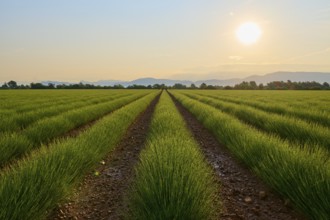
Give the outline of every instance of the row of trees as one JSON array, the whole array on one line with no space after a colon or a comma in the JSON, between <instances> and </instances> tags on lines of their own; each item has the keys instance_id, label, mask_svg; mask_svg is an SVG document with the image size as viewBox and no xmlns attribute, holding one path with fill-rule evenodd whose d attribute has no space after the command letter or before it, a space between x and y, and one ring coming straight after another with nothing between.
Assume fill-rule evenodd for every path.
<instances>
[{"instance_id":1,"label":"row of trees","mask_svg":"<svg viewBox=\"0 0 330 220\"><path fill-rule=\"evenodd\" d=\"M249 82L244 81L241 83L234 86L218 86L208 85L204 83L203 83L198 87L197 87L193 84L192 83L190 87L180 84L176 84L171 88L178 89L219 89L232 90L230 89L239 90L330 90L330 86L329 83L325 82L322 84L314 81L310 82L309 81L305 82L291 82L289 79L287 82L281 81L275 81L268 83L264 86L262 83L258 85L255 81L251 81Z\"/></svg>"},{"instance_id":2,"label":"row of trees","mask_svg":"<svg viewBox=\"0 0 330 220\"><path fill-rule=\"evenodd\" d=\"M65 84L59 85L57 85L50 83L47 85L45 85L41 83L31 83L28 85L19 85L14 81L8 81L10 82L5 82L1 87L1 89L121 89L125 88L121 85L107 86L97 86L90 84L81 84L83 83L66 85Z\"/></svg>"},{"instance_id":3,"label":"row of trees","mask_svg":"<svg viewBox=\"0 0 330 220\"><path fill-rule=\"evenodd\" d=\"M322 84L314 81L300 82L293 82L289 80L285 82L283 81L275 81L268 83L265 85L261 84L257 85L255 81L246 82L244 81L241 83L236 85L231 89L238 89L257 90L264 90L262 89L271 90L329 90L330 88L329 83L325 82Z\"/></svg>"},{"instance_id":4,"label":"row of trees","mask_svg":"<svg viewBox=\"0 0 330 220\"><path fill-rule=\"evenodd\" d=\"M126 89L220 89L231 90L231 89L238 90L330 90L329 83L325 82L322 84L314 81L310 82L292 82L289 80L285 82L283 81L275 81L265 84L267 85L259 84L259 85L254 81L246 82L245 80L241 83L234 86L218 86L208 85L203 83L198 87L194 84L187 86L179 83L172 86L167 86L163 84L157 84L145 86L143 85L129 85ZM4 83L1 87L1 89L125 89L122 85L106 86L97 86L90 84L82 84L84 83L66 85L64 84L55 86L54 84L50 83L47 85L40 83L30 83L30 85L18 85L16 81L11 80L11 81Z\"/></svg>"},{"instance_id":5,"label":"row of trees","mask_svg":"<svg viewBox=\"0 0 330 220\"><path fill-rule=\"evenodd\" d=\"M248 82L244 81L241 83L234 86L218 86L208 85L204 83L203 83L198 87L197 87L193 84L192 83L190 87L180 84L176 84L170 88L177 89L214 89L235 90L330 90L330 86L329 83L325 82L322 84L314 81L310 82L309 81L305 82L291 82L289 79L287 82L281 81L275 81L268 83L264 86L262 83L258 85L255 81L252 81Z\"/></svg>"}]
</instances>

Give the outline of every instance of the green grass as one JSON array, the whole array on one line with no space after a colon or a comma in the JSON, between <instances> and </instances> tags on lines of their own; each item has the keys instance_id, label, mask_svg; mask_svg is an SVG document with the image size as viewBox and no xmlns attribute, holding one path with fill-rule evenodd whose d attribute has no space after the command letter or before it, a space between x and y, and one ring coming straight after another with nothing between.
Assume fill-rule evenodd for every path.
<instances>
[{"instance_id":1,"label":"green grass","mask_svg":"<svg viewBox=\"0 0 330 220\"><path fill-rule=\"evenodd\" d=\"M214 202L215 191L216 189L213 179L211 170L204 160L204 158L196 143L187 129L183 120L167 93L163 93L157 106L152 120L149 134L147 140L146 149L141 152L140 161L136 168L136 177L129 200L130 204L130 219L153 220L194 219L198 220L203 219L211 219L215 211Z\"/></svg>"},{"instance_id":2,"label":"green grass","mask_svg":"<svg viewBox=\"0 0 330 220\"><path fill-rule=\"evenodd\" d=\"M275 135L277 135L282 138L290 141L298 145L308 147L312 151L319 146L324 148L330 151L330 129L316 124L311 124L299 119L290 117L285 115L280 115L266 112L256 109L252 107L235 104L226 102L213 98L187 93L183 93L189 97L217 108L223 111L236 117L242 121L259 129L262 131Z\"/></svg>"},{"instance_id":3,"label":"green grass","mask_svg":"<svg viewBox=\"0 0 330 220\"><path fill-rule=\"evenodd\" d=\"M293 91L265 90L263 91L253 90L203 90L194 91L194 92L202 94L214 95L219 97L249 101L262 103L266 105L273 104L285 107L285 110L301 111L314 112L330 112L330 110L327 106L326 103L330 102L330 91Z\"/></svg>"},{"instance_id":4,"label":"green grass","mask_svg":"<svg viewBox=\"0 0 330 220\"><path fill-rule=\"evenodd\" d=\"M83 176L108 153L114 148L136 117L150 104L151 100L155 98L158 92L149 92L150 94L131 103L115 111L110 115L104 118L89 129L82 133L76 138L71 138L57 142L48 147L45 146L34 152L28 159L19 161L16 165L2 173L0 177L0 219L23 220L36 220L46 218L46 210L51 210L59 202L69 195L72 189Z\"/></svg>"},{"instance_id":5,"label":"green grass","mask_svg":"<svg viewBox=\"0 0 330 220\"><path fill-rule=\"evenodd\" d=\"M137 94L109 101L72 110L56 116L40 120L18 133L3 134L0 138L0 148L2 152L0 155L0 165L5 165L13 159L17 158L44 144L48 143L55 138L74 128L96 119L129 103L147 94L149 91L142 91Z\"/></svg>"},{"instance_id":6,"label":"green grass","mask_svg":"<svg viewBox=\"0 0 330 220\"><path fill-rule=\"evenodd\" d=\"M192 99L177 92L172 92L179 101L203 123L206 128L213 132L219 142L224 144L241 160L256 173L267 183L286 198L290 199L295 206L307 215L310 219L321 220L329 219L330 201L330 163L327 151L320 148L316 149L311 154L307 149L302 149L278 138L261 132L243 123L236 118L217 109L208 105Z\"/></svg>"},{"instance_id":7,"label":"green grass","mask_svg":"<svg viewBox=\"0 0 330 220\"><path fill-rule=\"evenodd\" d=\"M57 90L0 90L0 105L1 105L0 109L10 110L18 113L22 113L37 109L38 107L42 108L58 104L62 104L69 103L74 100L84 100L93 99L100 95L107 96L119 91L112 91L108 92L96 91L98 92L93 91L87 92L82 90L80 91L73 90L68 92L69 91Z\"/></svg>"},{"instance_id":8,"label":"green grass","mask_svg":"<svg viewBox=\"0 0 330 220\"><path fill-rule=\"evenodd\" d=\"M0 219L24 220L29 219L44 219L48 211L66 198L85 174L92 171L94 166L108 153L112 151L136 116L143 111L158 93L151 91L89 90L41 91L0 91L0 128L8 132L0 132L0 164L8 166L0 172ZM330 110L327 105L330 100L330 92L276 91L172 91L176 98L206 127L242 161L268 184L284 197L288 199L310 219L330 219L330 164L328 150L330 145L329 128L326 128ZM135 177L128 201L130 210L127 215L132 219L212 219L221 206L215 196L217 188L214 182L211 168L207 164L199 147L187 129L184 122L167 93L163 93L152 119L145 150L141 153ZM102 116L112 112L75 138L57 139L65 132ZM12 163L13 159L27 154L25 158Z\"/></svg>"},{"instance_id":9,"label":"green grass","mask_svg":"<svg viewBox=\"0 0 330 220\"><path fill-rule=\"evenodd\" d=\"M325 126L330 127L330 117L329 112L324 111L318 107L310 109L310 107L298 105L298 107L295 107L296 100L288 99L290 100L281 100L277 101L272 99L272 97L269 97L268 102L262 101L258 101L251 97L247 99L244 98L244 94L240 97L230 97L223 95L219 92L215 93L211 93L203 91L197 93L198 94L217 99L227 102L238 104L244 106L248 106L268 112L272 113L276 113L282 115L286 115L290 117L294 117L298 119L304 120L308 122ZM321 104L323 103L317 100L312 103L313 107L314 107L316 103Z\"/></svg>"},{"instance_id":10,"label":"green grass","mask_svg":"<svg viewBox=\"0 0 330 220\"><path fill-rule=\"evenodd\" d=\"M79 108L104 102L113 100L124 96L131 95L131 93L117 93L119 94L114 94L110 97L105 96L97 97L89 98L91 97L85 97L82 99L78 97L72 97L69 100L65 99L58 102L54 102L48 99L47 104L38 104L31 98L35 98L30 96L30 103L27 107L31 106L31 110L18 113L17 109L20 105L20 103L16 103L17 107L16 107L10 111L6 111L0 112L1 123L0 126L0 132L14 132L25 128L35 122L44 118L49 117L55 116L70 110Z\"/></svg>"}]
</instances>

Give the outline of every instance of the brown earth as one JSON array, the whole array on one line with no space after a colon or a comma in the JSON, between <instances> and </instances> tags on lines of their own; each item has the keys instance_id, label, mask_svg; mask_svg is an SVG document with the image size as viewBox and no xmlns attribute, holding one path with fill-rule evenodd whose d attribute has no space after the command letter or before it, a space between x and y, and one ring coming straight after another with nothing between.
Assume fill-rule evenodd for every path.
<instances>
[{"instance_id":1,"label":"brown earth","mask_svg":"<svg viewBox=\"0 0 330 220\"><path fill-rule=\"evenodd\" d=\"M60 205L49 215L48 219L124 219L127 208L125 201L131 182L134 177L134 167L138 160L140 152L144 145L148 129L155 106L159 98L158 96L151 104L146 111L142 113L130 127L119 144L95 169L100 174L95 176L95 172L88 174L69 200L65 203ZM229 220L244 219L252 220L256 219L261 220L269 220L276 219L280 220L295 219L306 219L299 213L291 208L290 202L282 198L266 185L240 162L235 159L225 146L219 144L215 137L188 111L178 102L174 99L176 105L186 122L188 127L199 144L208 162L213 168L217 181L221 185L219 195L222 205L222 209L218 216L221 219ZM91 122L66 135L68 136L75 136L95 123Z\"/></svg>"},{"instance_id":2,"label":"brown earth","mask_svg":"<svg viewBox=\"0 0 330 220\"><path fill-rule=\"evenodd\" d=\"M145 111L138 116L134 123L130 126L122 140L110 154L105 157L103 161L100 161L100 165L96 167L94 172L88 174L80 185L75 191L72 197L64 204L59 205L49 216L48 219L98 219L124 219L127 207L125 201L127 192L129 191L130 184L134 177L134 167L138 160L140 151L144 146L149 125L156 105L159 99L159 96L156 97ZM75 131L72 135L76 135ZM82 130L86 129L85 126ZM86 125L87 127L92 125Z\"/></svg>"},{"instance_id":3,"label":"brown earth","mask_svg":"<svg viewBox=\"0 0 330 220\"><path fill-rule=\"evenodd\" d=\"M242 163L235 159L234 157L224 145L220 144L212 134L186 109L171 95L179 111L185 120L187 125L187 126L199 144L208 162L212 167L216 176L215 177L220 185L220 193L219 197L222 204L222 210L219 215L219 219L232 220L240 219L255 220L290 220L307 219L292 208L289 201L282 198L275 192L267 186L253 173Z\"/></svg>"}]
</instances>

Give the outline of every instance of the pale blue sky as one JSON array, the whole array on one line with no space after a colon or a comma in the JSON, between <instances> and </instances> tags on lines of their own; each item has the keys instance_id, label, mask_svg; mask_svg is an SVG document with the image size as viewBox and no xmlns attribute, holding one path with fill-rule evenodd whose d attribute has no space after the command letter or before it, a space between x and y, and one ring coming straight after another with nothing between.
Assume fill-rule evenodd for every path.
<instances>
[{"instance_id":1,"label":"pale blue sky","mask_svg":"<svg viewBox=\"0 0 330 220\"><path fill-rule=\"evenodd\" d=\"M70 81L112 79L130 80L141 77L171 78L228 78L253 74L263 74L279 70L302 71L319 71L330 72L330 0L280 0L276 1L262 0L169 0L165 1L149 0L103 0L69 0L47 1L0 0L0 81L14 79L18 81L59 80ZM247 46L242 44L235 38L235 31L239 25L247 21L253 21L261 27L263 33L261 38L255 45Z\"/></svg>"}]
</instances>

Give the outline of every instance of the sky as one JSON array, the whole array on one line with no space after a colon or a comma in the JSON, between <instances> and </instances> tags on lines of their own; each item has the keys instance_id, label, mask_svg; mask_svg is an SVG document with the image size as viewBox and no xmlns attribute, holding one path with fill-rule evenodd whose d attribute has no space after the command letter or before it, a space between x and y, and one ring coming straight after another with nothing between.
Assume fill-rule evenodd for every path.
<instances>
[{"instance_id":1,"label":"sky","mask_svg":"<svg viewBox=\"0 0 330 220\"><path fill-rule=\"evenodd\" d=\"M0 0L0 81L7 81L11 80L31 82L46 80L66 81L70 82L106 80L130 80L146 77L197 80L213 78L224 79L247 76L254 74L263 74L279 71L307 71L330 72L330 0L322 0L190 0L59 0L55 1L35 0ZM243 45L235 35L237 28L245 22L253 22L259 26L262 33L260 38L254 45Z\"/></svg>"}]
</instances>

